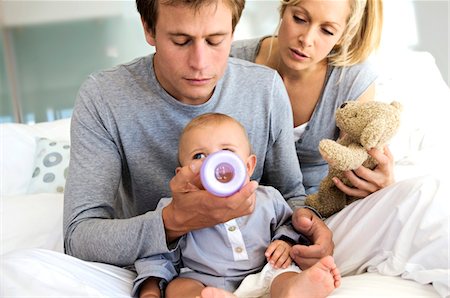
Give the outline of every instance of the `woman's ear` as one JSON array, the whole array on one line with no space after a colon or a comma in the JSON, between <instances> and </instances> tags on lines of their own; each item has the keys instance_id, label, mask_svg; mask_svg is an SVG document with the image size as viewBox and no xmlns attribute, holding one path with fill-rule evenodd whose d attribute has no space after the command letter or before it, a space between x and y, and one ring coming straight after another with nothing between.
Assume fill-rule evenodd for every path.
<instances>
[{"instance_id":1,"label":"woman's ear","mask_svg":"<svg viewBox=\"0 0 450 298\"><path fill-rule=\"evenodd\" d=\"M147 24L143 18L141 18L142 25L144 30L145 37L148 44L152 46L155 46L156 43L154 34L150 28L148 28Z\"/></svg>"},{"instance_id":2,"label":"woman's ear","mask_svg":"<svg viewBox=\"0 0 450 298\"><path fill-rule=\"evenodd\" d=\"M252 154L246 159L246 165L248 176L251 177L254 171L256 165L257 159L256 155Z\"/></svg>"}]
</instances>

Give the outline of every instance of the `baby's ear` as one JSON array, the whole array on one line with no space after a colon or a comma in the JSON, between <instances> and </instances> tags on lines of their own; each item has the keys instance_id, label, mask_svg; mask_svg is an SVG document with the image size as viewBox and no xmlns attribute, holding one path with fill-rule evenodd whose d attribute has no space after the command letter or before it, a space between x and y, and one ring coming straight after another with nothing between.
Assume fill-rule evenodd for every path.
<instances>
[{"instance_id":1,"label":"baby's ear","mask_svg":"<svg viewBox=\"0 0 450 298\"><path fill-rule=\"evenodd\" d=\"M256 155L252 154L247 158L246 163L247 172L249 177L251 177L253 173L256 166L257 159Z\"/></svg>"},{"instance_id":2,"label":"baby's ear","mask_svg":"<svg viewBox=\"0 0 450 298\"><path fill-rule=\"evenodd\" d=\"M177 167L175 170L175 174L179 174L178 173L181 169L181 167Z\"/></svg>"}]
</instances>

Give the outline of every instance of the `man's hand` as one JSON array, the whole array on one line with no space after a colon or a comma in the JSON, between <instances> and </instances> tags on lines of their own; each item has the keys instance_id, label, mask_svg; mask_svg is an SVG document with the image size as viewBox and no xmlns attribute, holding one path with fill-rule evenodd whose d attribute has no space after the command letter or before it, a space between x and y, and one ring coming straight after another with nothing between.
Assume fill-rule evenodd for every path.
<instances>
[{"instance_id":1,"label":"man's hand","mask_svg":"<svg viewBox=\"0 0 450 298\"><path fill-rule=\"evenodd\" d=\"M309 246L299 245L295 245L292 247L290 255L297 265L304 270L310 267L316 263L322 258L328 255L333 255L334 245L332 238L332 233L325 224L312 210L305 208L297 208L292 216L293 225L296 230L310 239L313 244Z\"/></svg>"},{"instance_id":2,"label":"man's hand","mask_svg":"<svg viewBox=\"0 0 450 298\"><path fill-rule=\"evenodd\" d=\"M270 244L266 250L265 255L268 262L275 268L286 268L291 265L292 261L290 255L291 245L285 241L279 240L275 240Z\"/></svg>"},{"instance_id":3,"label":"man's hand","mask_svg":"<svg viewBox=\"0 0 450 298\"><path fill-rule=\"evenodd\" d=\"M256 181L252 181L243 186L241 190L232 196L223 198L215 196L202 189L199 176L199 172L202 160L195 160L188 166L180 168L178 172L170 182L170 186L172 193L172 202L163 209L162 214L168 242L171 242L190 231L216 225L241 216L247 215L253 212L255 205L255 191L258 185Z\"/></svg>"},{"instance_id":4,"label":"man's hand","mask_svg":"<svg viewBox=\"0 0 450 298\"><path fill-rule=\"evenodd\" d=\"M394 159L392 154L386 145L383 152L374 148L367 152L379 163L375 168L376 169L371 170L362 166L353 171L347 171L343 173L355 187L350 187L346 185L340 180L334 176L333 181L339 189L349 196L360 198L364 198L372 193L389 185L394 183Z\"/></svg>"}]
</instances>

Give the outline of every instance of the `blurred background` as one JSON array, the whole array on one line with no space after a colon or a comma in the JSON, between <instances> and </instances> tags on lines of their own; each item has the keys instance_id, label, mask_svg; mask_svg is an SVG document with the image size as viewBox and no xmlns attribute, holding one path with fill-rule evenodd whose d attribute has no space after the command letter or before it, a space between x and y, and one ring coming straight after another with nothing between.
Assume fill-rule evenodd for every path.
<instances>
[{"instance_id":1,"label":"blurred background","mask_svg":"<svg viewBox=\"0 0 450 298\"><path fill-rule=\"evenodd\" d=\"M42 1L0 0L0 123L12 122L33 123L48 121L70 117L78 89L87 76L92 72L113 66L153 52L153 48L146 43L134 1ZM385 0L385 21L381 51L386 63L395 63L397 57L405 50L428 52L433 56L444 81L450 86L449 69L449 30L450 0ZM235 39L242 39L275 34L279 19L277 0L247 0L246 7L240 22L236 28ZM415 61L410 61L411 72L421 72Z\"/></svg>"}]
</instances>

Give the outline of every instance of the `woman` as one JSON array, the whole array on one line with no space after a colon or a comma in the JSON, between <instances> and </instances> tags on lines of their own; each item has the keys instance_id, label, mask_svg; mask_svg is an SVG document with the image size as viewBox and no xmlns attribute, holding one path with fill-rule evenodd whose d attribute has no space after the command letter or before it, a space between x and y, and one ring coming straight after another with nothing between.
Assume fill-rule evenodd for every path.
<instances>
[{"instance_id":1,"label":"woman","mask_svg":"<svg viewBox=\"0 0 450 298\"><path fill-rule=\"evenodd\" d=\"M374 98L376 74L367 59L373 49L377 47L380 41L382 22L382 3L378 0L321 1L313 0L281 0L279 35L233 42L231 56L262 64L277 70L283 79L288 92L293 110L297 153L303 175L303 183L308 194L317 191L320 182L327 173L327 164L322 158L318 150L319 141L325 138L336 139L340 133L335 123L334 112L344 102L350 100L370 100ZM336 178L336 185L349 195L362 198L393 182L393 158L387 147L385 153L371 149L370 154L379 161L379 166L374 171L361 167L354 172L345 173L356 188L349 188Z\"/></svg>"}]
</instances>

